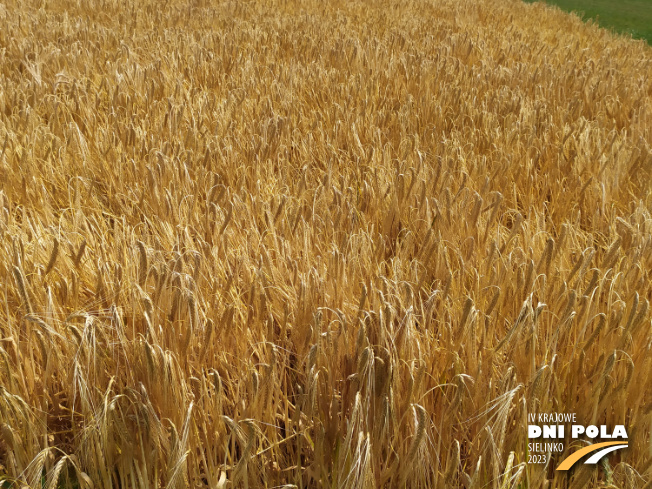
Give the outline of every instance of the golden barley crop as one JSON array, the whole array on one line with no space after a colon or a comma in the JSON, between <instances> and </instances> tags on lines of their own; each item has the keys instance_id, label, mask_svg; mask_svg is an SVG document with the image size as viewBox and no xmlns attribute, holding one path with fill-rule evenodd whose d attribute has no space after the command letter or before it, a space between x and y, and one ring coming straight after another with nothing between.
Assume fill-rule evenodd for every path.
<instances>
[{"instance_id":1,"label":"golden barley crop","mask_svg":"<svg viewBox=\"0 0 652 489\"><path fill-rule=\"evenodd\" d=\"M0 7L0 479L2 488L463 488L652 487L652 47L617 36L554 8L511 0L228 0L2 0ZM574 412L584 424L627 425L630 446L597 466L559 473L554 466L579 444L571 444L543 465L528 464L528 413Z\"/></svg>"}]
</instances>

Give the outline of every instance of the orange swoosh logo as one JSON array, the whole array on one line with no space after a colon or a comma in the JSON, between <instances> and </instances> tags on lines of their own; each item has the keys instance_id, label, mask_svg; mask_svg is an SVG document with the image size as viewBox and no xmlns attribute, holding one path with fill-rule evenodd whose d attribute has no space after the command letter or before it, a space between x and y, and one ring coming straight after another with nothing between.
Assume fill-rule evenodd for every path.
<instances>
[{"instance_id":1,"label":"orange swoosh logo","mask_svg":"<svg viewBox=\"0 0 652 489\"><path fill-rule=\"evenodd\" d=\"M618 441L614 442L604 442L590 445L583 448L573 453L565 459L560 463L556 470L561 471L565 471L569 469L580 459L588 454L606 447L617 445L627 445L627 442L623 441Z\"/></svg>"}]
</instances>

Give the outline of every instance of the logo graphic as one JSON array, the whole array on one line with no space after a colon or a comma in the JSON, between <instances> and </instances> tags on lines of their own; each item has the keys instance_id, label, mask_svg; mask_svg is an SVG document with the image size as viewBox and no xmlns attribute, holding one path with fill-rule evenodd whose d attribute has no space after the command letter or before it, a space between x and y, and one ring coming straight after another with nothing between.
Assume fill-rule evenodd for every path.
<instances>
[{"instance_id":1,"label":"logo graphic","mask_svg":"<svg viewBox=\"0 0 652 489\"><path fill-rule=\"evenodd\" d=\"M628 446L627 442L601 442L603 443L592 444L581 449L575 452L562 461L556 470L561 471L567 471L578 461L585 456L589 454L598 451L583 463L588 464L595 464L604 456L611 452Z\"/></svg>"},{"instance_id":2,"label":"logo graphic","mask_svg":"<svg viewBox=\"0 0 652 489\"><path fill-rule=\"evenodd\" d=\"M557 466L556 471L567 471L583 458L588 457L584 464L595 464L608 454L617 450L628 447L628 438L627 431L624 425L611 426L607 425L585 425L578 423L576 413L528 413L528 454L527 463L536 464L548 464L555 454L560 455L566 451L567 443L571 440L587 439L596 442L575 451L568 456Z\"/></svg>"}]
</instances>

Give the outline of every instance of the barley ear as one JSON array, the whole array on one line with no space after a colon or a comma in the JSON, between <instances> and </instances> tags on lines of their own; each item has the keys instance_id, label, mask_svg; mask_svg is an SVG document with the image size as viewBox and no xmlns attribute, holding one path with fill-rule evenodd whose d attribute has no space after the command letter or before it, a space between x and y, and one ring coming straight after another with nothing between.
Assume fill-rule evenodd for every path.
<instances>
[{"instance_id":1,"label":"barley ear","mask_svg":"<svg viewBox=\"0 0 652 489\"><path fill-rule=\"evenodd\" d=\"M46 275L51 271L55 264L58 256L59 250L59 242L55 237L53 248L47 266L45 270L44 275Z\"/></svg>"},{"instance_id":2,"label":"barley ear","mask_svg":"<svg viewBox=\"0 0 652 489\"><path fill-rule=\"evenodd\" d=\"M25 279L23 274L21 270L16 266L14 266L13 269L14 276L17 283L18 289L24 304L27 314L32 314L33 312L31 303L27 291Z\"/></svg>"}]
</instances>

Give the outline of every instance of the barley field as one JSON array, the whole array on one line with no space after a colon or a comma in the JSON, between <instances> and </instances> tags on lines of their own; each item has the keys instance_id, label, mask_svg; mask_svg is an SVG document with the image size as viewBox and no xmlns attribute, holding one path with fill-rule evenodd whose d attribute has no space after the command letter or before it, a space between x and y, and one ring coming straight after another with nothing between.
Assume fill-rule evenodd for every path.
<instances>
[{"instance_id":1,"label":"barley field","mask_svg":"<svg viewBox=\"0 0 652 489\"><path fill-rule=\"evenodd\" d=\"M4 488L343 488L652 488L652 48L643 42L625 39L551 7L512 0L259 0L2 0L0 7L0 482ZM554 467L582 443L576 442L541 465L528 463L528 413L574 412L583 424L626 425L630 446L593 465L562 473Z\"/></svg>"}]
</instances>

